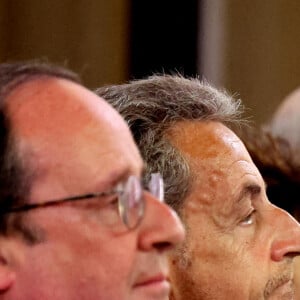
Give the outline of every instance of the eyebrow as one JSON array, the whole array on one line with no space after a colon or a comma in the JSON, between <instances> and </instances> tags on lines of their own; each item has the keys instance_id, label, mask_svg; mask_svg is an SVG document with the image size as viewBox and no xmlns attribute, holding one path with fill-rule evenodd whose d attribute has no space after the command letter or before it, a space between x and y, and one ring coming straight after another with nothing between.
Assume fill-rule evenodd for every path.
<instances>
[{"instance_id":1,"label":"eyebrow","mask_svg":"<svg viewBox=\"0 0 300 300\"><path fill-rule=\"evenodd\" d=\"M106 188L112 187L119 183L120 182L124 181L129 175L130 174L130 170L131 169L127 168L125 169L124 169L112 172L102 181L97 184L97 186L107 189Z\"/></svg>"},{"instance_id":2,"label":"eyebrow","mask_svg":"<svg viewBox=\"0 0 300 300\"><path fill-rule=\"evenodd\" d=\"M246 196L251 195L249 196L254 196L260 194L262 191L262 187L259 185L255 183L251 183L253 184L245 184L239 194L237 198L236 203L240 203L241 201L245 199Z\"/></svg>"},{"instance_id":3,"label":"eyebrow","mask_svg":"<svg viewBox=\"0 0 300 300\"><path fill-rule=\"evenodd\" d=\"M126 180L132 173L132 168L129 166L125 167L127 168L123 168L119 170L111 172L107 177L107 178L102 181L98 182L99 183L95 185L103 188L107 188L112 187L121 182ZM143 164L138 177L142 177L146 169L144 164Z\"/></svg>"}]
</instances>

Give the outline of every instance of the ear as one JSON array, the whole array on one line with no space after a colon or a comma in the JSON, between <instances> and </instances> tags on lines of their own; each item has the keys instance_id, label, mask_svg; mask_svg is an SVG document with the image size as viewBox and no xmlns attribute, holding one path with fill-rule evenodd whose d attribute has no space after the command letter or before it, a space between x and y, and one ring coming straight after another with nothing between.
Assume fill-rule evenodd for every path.
<instances>
[{"instance_id":1,"label":"ear","mask_svg":"<svg viewBox=\"0 0 300 300\"><path fill-rule=\"evenodd\" d=\"M1 294L12 287L15 281L16 275L14 271L10 269L6 262L1 261L0 264L0 294Z\"/></svg>"},{"instance_id":2,"label":"ear","mask_svg":"<svg viewBox=\"0 0 300 300\"><path fill-rule=\"evenodd\" d=\"M10 259L12 256L10 252L10 243L7 241L6 243L2 238L0 241L0 294L8 290L12 287L14 283L16 278L16 274L14 270L11 265L11 259Z\"/></svg>"}]
</instances>

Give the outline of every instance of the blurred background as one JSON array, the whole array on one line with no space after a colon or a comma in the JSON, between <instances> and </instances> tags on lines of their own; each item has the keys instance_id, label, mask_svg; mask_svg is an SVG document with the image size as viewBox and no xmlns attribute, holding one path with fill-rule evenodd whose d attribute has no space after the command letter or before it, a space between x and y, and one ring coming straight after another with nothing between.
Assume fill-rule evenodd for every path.
<instances>
[{"instance_id":1,"label":"blurred background","mask_svg":"<svg viewBox=\"0 0 300 300\"><path fill-rule=\"evenodd\" d=\"M300 84L300 1L290 0L274 0L270 1L252 0L190 0L186 1L168 0L153 1L131 0L0 0L0 62L40 58L64 65L79 73L88 87L93 88L106 84L121 83L134 78L141 78L156 72L174 73L179 72L187 76L200 76L218 87L223 88L243 99L248 109L246 114L254 116L253 120L260 123L268 119L275 108L286 95Z\"/></svg>"}]
</instances>

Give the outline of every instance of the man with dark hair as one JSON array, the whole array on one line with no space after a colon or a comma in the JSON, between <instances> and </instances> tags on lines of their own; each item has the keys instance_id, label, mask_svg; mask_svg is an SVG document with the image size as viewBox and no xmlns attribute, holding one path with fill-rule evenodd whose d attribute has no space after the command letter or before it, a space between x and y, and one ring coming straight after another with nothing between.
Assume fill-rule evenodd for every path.
<instances>
[{"instance_id":1,"label":"man with dark hair","mask_svg":"<svg viewBox=\"0 0 300 300\"><path fill-rule=\"evenodd\" d=\"M160 172L165 180L165 199L179 213L186 228L187 236L185 242L169 255L170 260L172 291L170 296L172 300L262 299L293 299L293 277L292 266L293 258L300 254L300 227L290 215L269 202L265 192L265 183L241 141L230 128L240 119L239 101L235 101L226 93L196 79L186 79L180 76L163 75L135 81L128 84L104 87L96 90L97 94L104 98L118 110L128 123L146 163L146 173Z\"/></svg>"},{"instance_id":2,"label":"man with dark hair","mask_svg":"<svg viewBox=\"0 0 300 300\"><path fill-rule=\"evenodd\" d=\"M0 143L1 147L0 176L0 289L1 299L25 300L70 299L136 300L145 299L166 299L169 293L167 251L183 239L183 229L176 215L161 201L163 183L159 173L150 175L149 189L145 192L140 180L143 164L128 128L118 113L104 101L78 83L77 76L64 69L37 63L0 64Z\"/></svg>"}]
</instances>

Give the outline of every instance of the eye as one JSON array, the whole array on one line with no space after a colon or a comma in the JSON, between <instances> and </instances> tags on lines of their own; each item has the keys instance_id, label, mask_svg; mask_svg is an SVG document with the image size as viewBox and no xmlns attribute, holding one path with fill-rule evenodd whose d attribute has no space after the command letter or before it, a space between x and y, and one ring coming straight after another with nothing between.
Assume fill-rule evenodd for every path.
<instances>
[{"instance_id":1,"label":"eye","mask_svg":"<svg viewBox=\"0 0 300 300\"><path fill-rule=\"evenodd\" d=\"M85 204L85 208L89 209L93 209L100 210L98 209L116 208L118 205L118 195L117 193L112 195L107 196L103 196L101 195L96 197L90 198L83 204Z\"/></svg>"},{"instance_id":2,"label":"eye","mask_svg":"<svg viewBox=\"0 0 300 300\"><path fill-rule=\"evenodd\" d=\"M254 222L255 215L256 211L254 208L245 218L241 220L240 225L243 226L249 226L253 224Z\"/></svg>"},{"instance_id":3,"label":"eye","mask_svg":"<svg viewBox=\"0 0 300 300\"><path fill-rule=\"evenodd\" d=\"M108 207L115 207L117 206L119 201L119 197L117 193L108 197L106 197L105 202L104 200L103 206ZM103 202L103 199L102 200Z\"/></svg>"}]
</instances>

